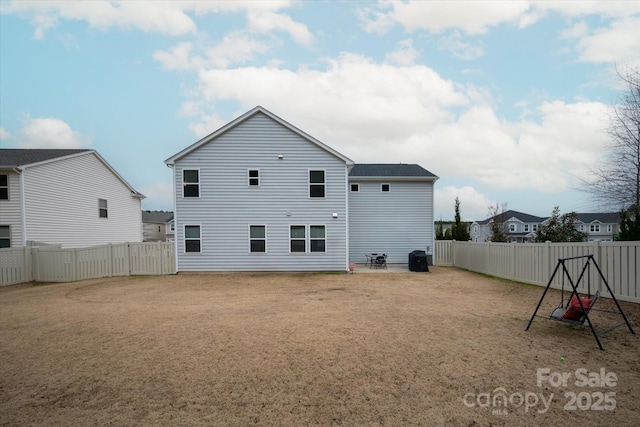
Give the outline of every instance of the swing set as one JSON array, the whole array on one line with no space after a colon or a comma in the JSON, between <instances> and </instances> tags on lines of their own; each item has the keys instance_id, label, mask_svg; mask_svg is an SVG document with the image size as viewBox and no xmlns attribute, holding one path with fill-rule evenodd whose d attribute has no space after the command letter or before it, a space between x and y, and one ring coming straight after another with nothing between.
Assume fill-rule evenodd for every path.
<instances>
[{"instance_id":1,"label":"swing set","mask_svg":"<svg viewBox=\"0 0 640 427\"><path fill-rule=\"evenodd\" d=\"M597 263L592 255L560 258L536 308L525 330L528 331L555 277L562 267L562 286L560 305L548 316L537 316L577 326L583 326L586 321L600 349L604 350L599 337L621 326L626 325L631 333L636 335ZM592 324L589 314L600 296L600 289L591 298L591 278L590 269L592 264L596 269L606 288L617 308L617 314L620 314L624 321L607 329L597 332ZM574 282L568 269L566 263L571 260L586 259L576 283ZM587 280L587 297L580 297L577 289L586 274ZM565 301L565 278L567 279L572 289L570 297ZM599 310L605 312L616 313L615 311Z\"/></svg>"}]
</instances>

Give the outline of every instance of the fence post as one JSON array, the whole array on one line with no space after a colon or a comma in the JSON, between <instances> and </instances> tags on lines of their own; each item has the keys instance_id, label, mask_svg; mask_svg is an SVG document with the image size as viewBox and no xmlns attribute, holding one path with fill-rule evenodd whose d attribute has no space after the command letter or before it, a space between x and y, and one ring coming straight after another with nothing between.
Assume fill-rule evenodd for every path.
<instances>
[{"instance_id":1,"label":"fence post","mask_svg":"<svg viewBox=\"0 0 640 427\"><path fill-rule=\"evenodd\" d=\"M39 268L39 252L37 247L31 246L31 254L32 268L31 266L32 274L32 279L35 281L39 281L39 275L40 277Z\"/></svg>"},{"instance_id":2,"label":"fence post","mask_svg":"<svg viewBox=\"0 0 640 427\"><path fill-rule=\"evenodd\" d=\"M594 260L600 269L604 271L604 268L601 263L601 249L600 242L601 241L597 240L593 242L595 246L593 252ZM602 280L599 274L596 273L595 269L589 273L593 276L597 279L597 289L602 291Z\"/></svg>"},{"instance_id":3,"label":"fence post","mask_svg":"<svg viewBox=\"0 0 640 427\"><path fill-rule=\"evenodd\" d=\"M127 276L131 276L131 258L130 243L128 242L126 242L126 258L125 256L126 264L126 268Z\"/></svg>"},{"instance_id":4,"label":"fence post","mask_svg":"<svg viewBox=\"0 0 640 427\"><path fill-rule=\"evenodd\" d=\"M113 277L114 263L113 247L112 243L108 243L108 258L109 268L108 272L109 276L107 277Z\"/></svg>"}]
</instances>

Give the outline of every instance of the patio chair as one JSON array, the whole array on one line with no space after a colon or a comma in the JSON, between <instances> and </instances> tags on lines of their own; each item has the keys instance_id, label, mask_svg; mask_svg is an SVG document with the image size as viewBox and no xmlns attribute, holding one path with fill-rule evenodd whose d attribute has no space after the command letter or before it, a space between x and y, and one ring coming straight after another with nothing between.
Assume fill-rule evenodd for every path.
<instances>
[{"instance_id":1,"label":"patio chair","mask_svg":"<svg viewBox=\"0 0 640 427\"><path fill-rule=\"evenodd\" d=\"M387 255L385 254L376 257L374 263L374 267L377 269L382 268L387 269L386 258L387 260Z\"/></svg>"}]
</instances>

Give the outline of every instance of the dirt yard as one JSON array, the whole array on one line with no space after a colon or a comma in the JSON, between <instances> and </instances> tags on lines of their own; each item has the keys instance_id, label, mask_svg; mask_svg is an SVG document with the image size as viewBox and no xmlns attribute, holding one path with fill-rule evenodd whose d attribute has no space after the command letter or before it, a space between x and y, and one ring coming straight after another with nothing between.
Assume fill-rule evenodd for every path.
<instances>
[{"instance_id":1,"label":"dirt yard","mask_svg":"<svg viewBox=\"0 0 640 427\"><path fill-rule=\"evenodd\" d=\"M640 425L640 338L623 327L601 337L605 351L599 350L590 330L537 318L528 332L524 329L544 289L500 281L451 268L432 268L430 273L318 274L212 274L100 279L73 283L8 286L0 289L0 426L140 425L319 426L489 426L635 426ZM591 311L595 325L601 329L622 321L611 314ZM622 303L635 331L640 334L640 305ZM540 314L548 314L560 299L558 291L550 293ZM598 308L613 308L610 300L600 299Z\"/></svg>"}]
</instances>

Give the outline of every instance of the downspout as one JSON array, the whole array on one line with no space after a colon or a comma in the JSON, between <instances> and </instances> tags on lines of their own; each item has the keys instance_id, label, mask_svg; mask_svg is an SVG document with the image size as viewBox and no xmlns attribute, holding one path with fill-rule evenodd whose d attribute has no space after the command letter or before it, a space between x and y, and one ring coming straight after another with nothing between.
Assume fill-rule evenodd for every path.
<instances>
[{"instance_id":1,"label":"downspout","mask_svg":"<svg viewBox=\"0 0 640 427\"><path fill-rule=\"evenodd\" d=\"M22 237L21 242L22 246L26 246L27 242L26 213L25 195L24 182L24 170L17 167L13 169L17 173L18 173L20 177L19 182L20 180L20 193L21 215Z\"/></svg>"},{"instance_id":2,"label":"downspout","mask_svg":"<svg viewBox=\"0 0 640 427\"><path fill-rule=\"evenodd\" d=\"M179 263L178 256L178 239L177 241L178 233L178 221L177 208L176 185L176 178L175 163L167 164L167 166L172 170L173 208L174 235L174 265L175 273L178 274L178 267Z\"/></svg>"},{"instance_id":3,"label":"downspout","mask_svg":"<svg viewBox=\"0 0 640 427\"><path fill-rule=\"evenodd\" d=\"M346 236L345 240L346 246L345 265L345 269L347 272L350 271L350 262L349 255L350 251L349 236L349 189L350 185L348 175L349 177L349 168L348 164L345 168L345 221L345 230Z\"/></svg>"}]
</instances>

